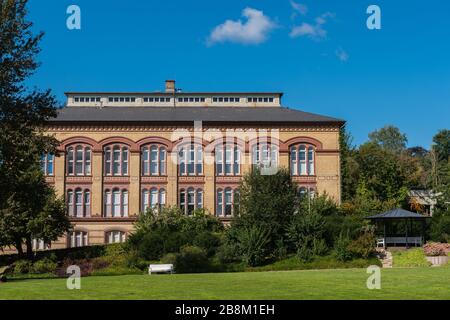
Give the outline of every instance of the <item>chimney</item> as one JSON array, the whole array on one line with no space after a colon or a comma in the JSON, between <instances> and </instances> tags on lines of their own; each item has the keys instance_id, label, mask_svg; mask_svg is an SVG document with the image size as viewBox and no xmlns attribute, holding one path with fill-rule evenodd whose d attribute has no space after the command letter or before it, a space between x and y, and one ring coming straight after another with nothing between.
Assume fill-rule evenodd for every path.
<instances>
[{"instance_id":1,"label":"chimney","mask_svg":"<svg viewBox=\"0 0 450 320\"><path fill-rule=\"evenodd\" d=\"M166 80L165 83L165 92L168 93L174 93L175 91L175 80Z\"/></svg>"}]
</instances>

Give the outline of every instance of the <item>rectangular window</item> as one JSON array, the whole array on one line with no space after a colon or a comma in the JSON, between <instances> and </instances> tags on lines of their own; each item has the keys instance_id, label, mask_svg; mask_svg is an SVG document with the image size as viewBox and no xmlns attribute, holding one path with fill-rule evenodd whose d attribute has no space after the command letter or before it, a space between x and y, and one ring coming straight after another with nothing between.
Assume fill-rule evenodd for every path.
<instances>
[{"instance_id":1,"label":"rectangular window","mask_svg":"<svg viewBox=\"0 0 450 320\"><path fill-rule=\"evenodd\" d=\"M198 174L202 174L203 171L202 170L203 159L202 158L202 149L201 147L197 147L196 165L196 173Z\"/></svg>"},{"instance_id":2,"label":"rectangular window","mask_svg":"<svg viewBox=\"0 0 450 320\"><path fill-rule=\"evenodd\" d=\"M225 174L228 175L232 174L232 170L231 172L232 166L232 150L230 146L226 146L225 151Z\"/></svg>"}]
</instances>

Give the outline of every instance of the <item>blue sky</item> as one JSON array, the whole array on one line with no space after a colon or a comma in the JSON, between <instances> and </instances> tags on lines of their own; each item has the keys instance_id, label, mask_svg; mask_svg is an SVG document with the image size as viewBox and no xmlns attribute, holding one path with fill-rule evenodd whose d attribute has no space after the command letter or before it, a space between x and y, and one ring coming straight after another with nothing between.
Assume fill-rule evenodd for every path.
<instances>
[{"instance_id":1,"label":"blue sky","mask_svg":"<svg viewBox=\"0 0 450 320\"><path fill-rule=\"evenodd\" d=\"M385 0L300 0L296 1L282 0L215 1L207 0L176 1L108 0L29 0L29 17L35 24L35 29L46 32L39 60L43 63L38 72L29 80L29 84L41 88L51 88L62 102L66 91L147 91L162 90L164 79L176 79L178 87L186 91L281 91L285 93L283 104L289 107L345 119L356 144L364 142L369 132L388 124L396 125L409 136L409 146L420 145L428 147L437 130L450 127L450 1ZM368 30L366 26L366 9L371 3L381 7L382 30ZM68 30L66 26L66 8L74 3L81 8L81 30Z\"/></svg>"}]
</instances>

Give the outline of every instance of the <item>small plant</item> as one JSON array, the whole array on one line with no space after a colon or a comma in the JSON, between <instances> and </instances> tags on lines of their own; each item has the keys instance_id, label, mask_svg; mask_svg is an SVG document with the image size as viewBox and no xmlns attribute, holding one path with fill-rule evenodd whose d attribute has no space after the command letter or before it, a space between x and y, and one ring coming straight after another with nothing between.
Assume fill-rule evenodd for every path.
<instances>
[{"instance_id":1,"label":"small plant","mask_svg":"<svg viewBox=\"0 0 450 320\"><path fill-rule=\"evenodd\" d=\"M340 234L339 238L336 240L334 248L335 252L336 259L339 261L343 262L348 261L352 259L352 254L350 250L348 248L350 244L350 239L342 234Z\"/></svg>"},{"instance_id":2,"label":"small plant","mask_svg":"<svg viewBox=\"0 0 450 320\"><path fill-rule=\"evenodd\" d=\"M53 261L49 258L43 258L43 259L36 261L32 266L29 272L35 274L55 273L57 268L57 263Z\"/></svg>"},{"instance_id":3,"label":"small plant","mask_svg":"<svg viewBox=\"0 0 450 320\"><path fill-rule=\"evenodd\" d=\"M26 260L19 260L14 263L14 274L20 275L21 274L28 274L32 269L32 264L30 261Z\"/></svg>"},{"instance_id":4,"label":"small plant","mask_svg":"<svg viewBox=\"0 0 450 320\"><path fill-rule=\"evenodd\" d=\"M446 256L449 252L450 254L450 245L449 243L445 243L429 242L423 246L424 252L426 256Z\"/></svg>"}]
</instances>

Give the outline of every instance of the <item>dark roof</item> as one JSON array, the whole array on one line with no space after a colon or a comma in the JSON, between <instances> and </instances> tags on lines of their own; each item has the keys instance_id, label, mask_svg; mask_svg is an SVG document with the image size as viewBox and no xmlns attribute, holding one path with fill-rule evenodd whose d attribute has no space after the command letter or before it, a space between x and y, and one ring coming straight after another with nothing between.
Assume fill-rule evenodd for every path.
<instances>
[{"instance_id":1,"label":"dark roof","mask_svg":"<svg viewBox=\"0 0 450 320\"><path fill-rule=\"evenodd\" d=\"M404 219L408 218L421 219L429 218L428 217L420 214L409 211L399 208L398 208L383 213L368 217L366 218L369 219Z\"/></svg>"},{"instance_id":2,"label":"dark roof","mask_svg":"<svg viewBox=\"0 0 450 320\"><path fill-rule=\"evenodd\" d=\"M326 123L337 125L343 125L345 121L334 118L282 107L102 107L76 107L72 106L60 109L57 118L48 122L53 123L78 122L190 122L197 121L223 123L240 122L286 123L311 124Z\"/></svg>"}]
</instances>

